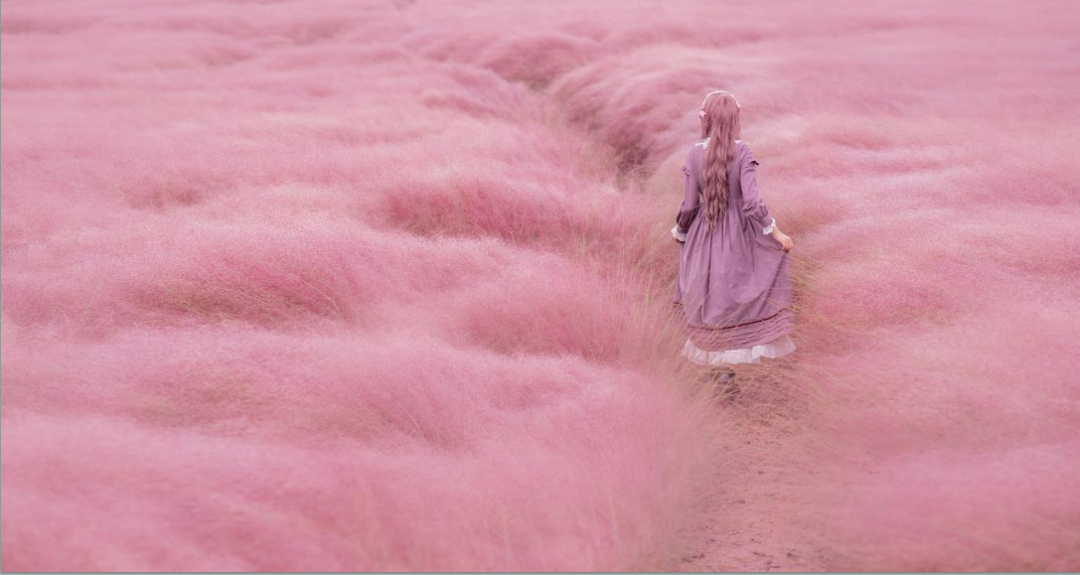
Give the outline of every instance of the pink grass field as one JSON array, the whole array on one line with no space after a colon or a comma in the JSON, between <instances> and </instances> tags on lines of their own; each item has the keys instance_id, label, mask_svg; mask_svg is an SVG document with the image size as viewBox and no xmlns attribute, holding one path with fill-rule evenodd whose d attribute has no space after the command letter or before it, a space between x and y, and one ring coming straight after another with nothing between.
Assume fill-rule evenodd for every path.
<instances>
[{"instance_id":1,"label":"pink grass field","mask_svg":"<svg viewBox=\"0 0 1080 575\"><path fill-rule=\"evenodd\" d=\"M2 569L21 570L1031 570L1080 570L1080 8L1074 1L617 2L11 1L0 6L2 471ZM717 405L705 380L677 356L682 343L666 317L679 250L667 234L682 194L680 166L698 131L696 111L704 92L732 90L743 104L743 137L756 151L761 189L782 230L793 236L799 349L791 358L740 373L746 391L735 404Z\"/></svg>"}]
</instances>

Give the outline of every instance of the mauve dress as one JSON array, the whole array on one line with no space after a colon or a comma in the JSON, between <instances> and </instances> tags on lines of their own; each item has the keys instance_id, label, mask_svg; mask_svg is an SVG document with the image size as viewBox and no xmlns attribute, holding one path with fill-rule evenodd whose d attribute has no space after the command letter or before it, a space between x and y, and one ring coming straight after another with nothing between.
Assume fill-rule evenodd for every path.
<instances>
[{"instance_id":1,"label":"mauve dress","mask_svg":"<svg viewBox=\"0 0 1080 575\"><path fill-rule=\"evenodd\" d=\"M710 232L701 195L704 185L704 153L708 145L706 140L693 146L687 156L683 171L685 175L684 196L672 233L677 239L684 239L680 251L680 265L674 300L688 337L682 353L690 360L703 365L719 365L723 363L758 363L762 357L776 358L795 350L790 336L793 330L792 287L788 254L770 234L775 223L757 189L755 160L749 146L737 139L735 157L728 169L728 202L725 214L714 231Z\"/></svg>"}]
</instances>

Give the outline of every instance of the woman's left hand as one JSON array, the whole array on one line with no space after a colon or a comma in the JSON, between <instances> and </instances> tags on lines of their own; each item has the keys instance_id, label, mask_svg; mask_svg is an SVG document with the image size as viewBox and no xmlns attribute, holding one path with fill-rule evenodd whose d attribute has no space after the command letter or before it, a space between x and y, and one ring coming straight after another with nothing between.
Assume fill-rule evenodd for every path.
<instances>
[{"instance_id":1,"label":"woman's left hand","mask_svg":"<svg viewBox=\"0 0 1080 575\"><path fill-rule=\"evenodd\" d=\"M773 235L774 239L781 243L782 248L785 252L790 251L793 247L793 241L791 237L777 230Z\"/></svg>"}]
</instances>

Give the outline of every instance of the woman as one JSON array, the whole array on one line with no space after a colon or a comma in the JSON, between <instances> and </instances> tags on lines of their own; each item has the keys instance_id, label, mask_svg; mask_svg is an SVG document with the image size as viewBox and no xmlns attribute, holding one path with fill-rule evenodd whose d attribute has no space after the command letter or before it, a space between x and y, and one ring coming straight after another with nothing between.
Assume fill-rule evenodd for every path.
<instances>
[{"instance_id":1,"label":"woman","mask_svg":"<svg viewBox=\"0 0 1080 575\"><path fill-rule=\"evenodd\" d=\"M758 192L756 184L756 162L749 146L740 140L739 104L731 93L715 90L705 97L700 112L703 139L690 149L683 170L685 174L684 198L671 233L681 245L680 266L675 296L675 306L681 306L689 335L682 354L697 364L728 368L727 380L733 375L729 366L739 363L758 363L762 357L777 358L794 351L795 346L789 336L793 328L792 287L787 252L793 247L792 239L780 231Z\"/></svg>"}]
</instances>

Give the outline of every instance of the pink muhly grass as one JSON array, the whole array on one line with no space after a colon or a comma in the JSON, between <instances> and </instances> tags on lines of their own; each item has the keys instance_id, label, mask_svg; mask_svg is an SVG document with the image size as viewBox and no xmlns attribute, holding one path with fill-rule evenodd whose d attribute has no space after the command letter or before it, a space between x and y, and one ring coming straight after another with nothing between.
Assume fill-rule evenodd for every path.
<instances>
[{"instance_id":1,"label":"pink muhly grass","mask_svg":"<svg viewBox=\"0 0 1080 575\"><path fill-rule=\"evenodd\" d=\"M729 500L750 499L758 482L779 476L760 520L820 552L819 568L875 570L1076 570L1080 565L1078 317L1080 298L1077 117L1074 16L1057 5L1002 1L978 7L922 2L833 7L788 5L746 10L715 3L619 5L602 0L559 11L546 4L345 4L328 13L306 4L181 4L134 9L58 1L3 5L0 355L2 359L3 570L615 570L666 567L699 542L694 524L726 534ZM699 98L716 87L731 90L743 104L743 135L761 162L760 187L781 228L793 236L799 352L783 362L739 370L745 398L718 412L697 370L677 357L683 340L667 317L678 252L667 234L680 196L679 162L696 137Z\"/></svg>"},{"instance_id":2,"label":"pink muhly grass","mask_svg":"<svg viewBox=\"0 0 1080 575\"><path fill-rule=\"evenodd\" d=\"M238 28L233 7L166 7L136 17L87 7L59 21L47 6L4 6L3 99L3 561L5 570L319 570L632 569L652 565L685 545L678 537L714 469L718 424L677 358L677 338L666 324L664 301L648 297L640 262L660 257L641 230L653 224L657 202L645 196L623 200L607 167L610 151L564 123L527 89L469 64L442 64L379 44L361 20L399 17L360 10L343 19L254 8ZM35 38L45 32L65 39L44 49Z\"/></svg>"}]
</instances>

